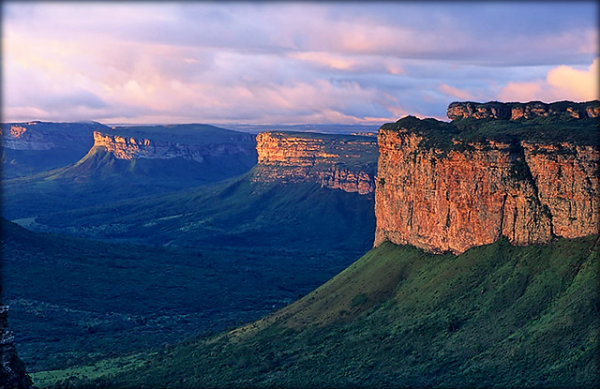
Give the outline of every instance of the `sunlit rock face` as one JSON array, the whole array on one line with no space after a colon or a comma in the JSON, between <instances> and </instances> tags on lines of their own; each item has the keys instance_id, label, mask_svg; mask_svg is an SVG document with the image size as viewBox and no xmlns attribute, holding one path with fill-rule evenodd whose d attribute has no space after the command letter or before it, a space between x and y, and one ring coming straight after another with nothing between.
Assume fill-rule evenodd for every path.
<instances>
[{"instance_id":1,"label":"sunlit rock face","mask_svg":"<svg viewBox=\"0 0 600 389\"><path fill-rule=\"evenodd\" d=\"M447 116L452 120L465 118L484 119L501 119L508 120L529 119L537 117L543 117L563 115L570 118L600 117L600 102L595 101L580 103L565 101L547 104L542 102L514 103L510 103L490 102L486 103L464 102L454 102L449 105L447 112Z\"/></svg>"},{"instance_id":2,"label":"sunlit rock face","mask_svg":"<svg viewBox=\"0 0 600 389\"><path fill-rule=\"evenodd\" d=\"M324 187L362 194L372 193L375 189L374 178L377 162L378 153L376 139L372 137L347 135L337 135L306 133L266 132L257 135L257 141L258 163L253 172L253 182L280 182L284 183L303 182L312 182L317 183Z\"/></svg>"},{"instance_id":3,"label":"sunlit rock face","mask_svg":"<svg viewBox=\"0 0 600 389\"><path fill-rule=\"evenodd\" d=\"M120 134L109 133L96 131L94 135L94 149L100 149L112 154L118 159L129 160L142 158L147 159L172 159L179 158L203 163L209 157L217 157L240 154L249 156L255 154L255 145L254 136L250 134L238 133L234 135L222 136L218 139L211 141L202 138L201 132L197 137L178 137L176 133L168 139L163 136L132 136L126 135L127 130Z\"/></svg>"},{"instance_id":4,"label":"sunlit rock face","mask_svg":"<svg viewBox=\"0 0 600 389\"><path fill-rule=\"evenodd\" d=\"M450 252L459 254L474 246L489 244L504 236L516 246L547 242L556 237L575 238L599 233L600 220L600 194L598 177L600 154L597 143L588 145L557 141L552 143L515 138L511 143L491 140L472 142L455 140L451 148L440 148L428 141L427 137L410 127L400 125L381 128L378 135L379 153L375 211L377 220L375 246L387 240L397 244L409 244L435 253ZM503 117L513 114L497 109L494 114L490 107L489 113ZM455 112L456 104L448 112Z\"/></svg>"}]
</instances>

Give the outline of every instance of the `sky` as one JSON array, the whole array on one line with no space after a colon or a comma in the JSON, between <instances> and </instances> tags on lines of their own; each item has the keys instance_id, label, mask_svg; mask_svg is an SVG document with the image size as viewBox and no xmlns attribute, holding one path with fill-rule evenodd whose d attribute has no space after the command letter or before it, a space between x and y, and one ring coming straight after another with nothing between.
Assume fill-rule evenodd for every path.
<instances>
[{"instance_id":1,"label":"sky","mask_svg":"<svg viewBox=\"0 0 600 389\"><path fill-rule=\"evenodd\" d=\"M383 124L409 114L446 120L447 105L454 101L586 101L598 98L598 2L407 2L226 2L80 2L6 2L2 2L2 122L38 120L59 121L97 121L108 124L142 123L353 124Z\"/></svg>"}]
</instances>

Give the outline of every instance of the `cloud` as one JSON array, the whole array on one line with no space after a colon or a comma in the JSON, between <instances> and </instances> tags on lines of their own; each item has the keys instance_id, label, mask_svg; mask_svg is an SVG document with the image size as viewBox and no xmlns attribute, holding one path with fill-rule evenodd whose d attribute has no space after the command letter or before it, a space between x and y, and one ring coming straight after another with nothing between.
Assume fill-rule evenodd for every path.
<instances>
[{"instance_id":1,"label":"cloud","mask_svg":"<svg viewBox=\"0 0 600 389\"><path fill-rule=\"evenodd\" d=\"M473 95L467 91L456 88L446 84L440 84L439 89L441 92L449 96L462 100L471 100L473 99Z\"/></svg>"},{"instance_id":2,"label":"cloud","mask_svg":"<svg viewBox=\"0 0 600 389\"><path fill-rule=\"evenodd\" d=\"M564 100L585 101L599 99L598 87L599 83L598 77L599 71L599 58L596 58L587 69L577 69L569 66L563 65L554 68L549 71L544 79L537 79L532 81L522 82L510 82L499 91L498 98L504 101L529 101L534 100L551 101Z\"/></svg>"},{"instance_id":3,"label":"cloud","mask_svg":"<svg viewBox=\"0 0 600 389\"><path fill-rule=\"evenodd\" d=\"M596 4L514 4L510 3L454 4L389 2L375 3L196 3L24 3L3 3L3 113L6 120L95 120L109 122L203 122L222 123L240 121L249 123L366 122L395 120L402 115L445 117L446 104L455 99L491 100L501 95L513 99L536 96L582 97L589 93L589 85L596 85L587 66L597 54Z\"/></svg>"}]
</instances>

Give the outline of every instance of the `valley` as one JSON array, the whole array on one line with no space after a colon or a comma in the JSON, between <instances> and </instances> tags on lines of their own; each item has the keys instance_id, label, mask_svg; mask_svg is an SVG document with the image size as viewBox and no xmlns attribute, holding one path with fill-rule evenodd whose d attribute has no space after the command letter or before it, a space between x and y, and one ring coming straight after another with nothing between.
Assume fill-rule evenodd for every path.
<instances>
[{"instance_id":1,"label":"valley","mask_svg":"<svg viewBox=\"0 0 600 389\"><path fill-rule=\"evenodd\" d=\"M11 306L10 321L21 357L39 387L276 387L387 386L597 387L600 319L598 291L599 182L598 101L583 103L451 103L448 108L449 122L408 116L380 127L378 136L269 131L253 135L202 125L156 126L93 130L94 144L84 157L65 166L3 181L3 216L22 225L2 220L3 301Z\"/></svg>"}]
</instances>

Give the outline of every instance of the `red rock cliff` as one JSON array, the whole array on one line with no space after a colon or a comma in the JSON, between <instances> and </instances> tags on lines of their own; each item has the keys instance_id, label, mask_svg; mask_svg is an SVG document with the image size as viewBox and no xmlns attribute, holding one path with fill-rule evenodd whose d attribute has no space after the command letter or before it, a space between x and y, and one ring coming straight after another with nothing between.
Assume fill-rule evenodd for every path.
<instances>
[{"instance_id":1,"label":"red rock cliff","mask_svg":"<svg viewBox=\"0 0 600 389\"><path fill-rule=\"evenodd\" d=\"M265 132L257 135L257 141L258 163L253 172L253 182L315 182L325 187L363 194L373 193L375 187L374 180L378 154L376 140L371 137L307 133Z\"/></svg>"},{"instance_id":2,"label":"red rock cliff","mask_svg":"<svg viewBox=\"0 0 600 389\"><path fill-rule=\"evenodd\" d=\"M597 143L588 144L575 142L511 138L509 142L487 139L470 141L451 134L442 135L451 139L450 147L443 147L429 139L426 131L416 131L415 127L426 127L435 123L412 118L381 127L378 135L379 151L375 212L377 220L375 246L386 240L399 244L409 244L433 252L447 252L460 253L474 246L489 244L504 236L515 245L523 245L547 242L554 237L574 238L598 233L600 220L600 194L598 177L600 154ZM440 122L441 128L453 125Z\"/></svg>"}]
</instances>

